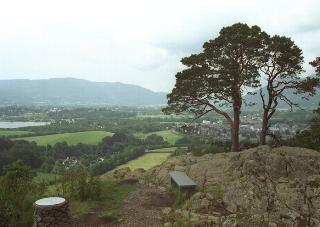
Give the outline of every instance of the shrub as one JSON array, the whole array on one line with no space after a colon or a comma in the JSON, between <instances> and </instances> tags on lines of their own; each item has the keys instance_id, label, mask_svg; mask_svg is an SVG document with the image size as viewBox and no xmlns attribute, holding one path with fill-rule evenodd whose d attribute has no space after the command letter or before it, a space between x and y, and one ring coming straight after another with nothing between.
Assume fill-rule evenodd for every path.
<instances>
[{"instance_id":1,"label":"shrub","mask_svg":"<svg viewBox=\"0 0 320 227\"><path fill-rule=\"evenodd\" d=\"M101 182L98 177L92 176L84 167L78 166L65 171L57 188L58 194L64 197L68 198L82 201L91 200L98 200L101 195Z\"/></svg>"},{"instance_id":2,"label":"shrub","mask_svg":"<svg viewBox=\"0 0 320 227\"><path fill-rule=\"evenodd\" d=\"M34 201L38 199L43 195L44 191L44 185L33 182L33 179L37 174L32 170L30 166L25 165L23 161L19 160L4 167L4 173L5 175L1 178L0 183L1 190L0 191L0 226L30 226L32 222L32 205Z\"/></svg>"},{"instance_id":3,"label":"shrub","mask_svg":"<svg viewBox=\"0 0 320 227\"><path fill-rule=\"evenodd\" d=\"M145 139L145 141L146 145L150 146L157 145L165 145L169 143L165 141L162 136L156 134L152 134L148 136Z\"/></svg>"},{"instance_id":4,"label":"shrub","mask_svg":"<svg viewBox=\"0 0 320 227\"><path fill-rule=\"evenodd\" d=\"M178 148L176 149L172 152L172 156L178 156L182 155L187 154L187 150L182 148Z\"/></svg>"}]
</instances>

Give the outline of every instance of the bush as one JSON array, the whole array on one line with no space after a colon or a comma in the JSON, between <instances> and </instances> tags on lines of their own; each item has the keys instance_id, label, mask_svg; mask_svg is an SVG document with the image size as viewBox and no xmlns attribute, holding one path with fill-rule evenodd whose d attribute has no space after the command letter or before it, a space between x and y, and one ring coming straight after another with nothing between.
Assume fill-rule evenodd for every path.
<instances>
[{"instance_id":1,"label":"bush","mask_svg":"<svg viewBox=\"0 0 320 227\"><path fill-rule=\"evenodd\" d=\"M32 207L33 202L38 199L43 195L44 191L44 185L33 182L33 179L37 174L32 170L30 166L25 165L23 161L19 160L4 167L4 173L5 175L1 178L0 183L1 190L0 191L0 226L31 226L32 222L32 216L33 212Z\"/></svg>"},{"instance_id":2,"label":"bush","mask_svg":"<svg viewBox=\"0 0 320 227\"><path fill-rule=\"evenodd\" d=\"M163 139L163 137L156 134L152 134L148 136L145 139L145 141L146 145L150 146L159 145L166 145L169 143Z\"/></svg>"},{"instance_id":3,"label":"bush","mask_svg":"<svg viewBox=\"0 0 320 227\"><path fill-rule=\"evenodd\" d=\"M317 129L306 130L298 133L292 138L287 141L286 140L286 145L291 146L295 146L308 148L320 151L320 128L315 128Z\"/></svg>"},{"instance_id":4,"label":"bush","mask_svg":"<svg viewBox=\"0 0 320 227\"><path fill-rule=\"evenodd\" d=\"M60 182L57 188L58 194L64 197L68 198L82 201L93 200L98 200L101 195L101 182L99 178L92 176L84 167L78 166L64 172L63 177L59 180Z\"/></svg>"},{"instance_id":5,"label":"bush","mask_svg":"<svg viewBox=\"0 0 320 227\"><path fill-rule=\"evenodd\" d=\"M187 154L187 150L182 148L178 148L176 149L172 152L172 156L178 156L182 155Z\"/></svg>"}]
</instances>

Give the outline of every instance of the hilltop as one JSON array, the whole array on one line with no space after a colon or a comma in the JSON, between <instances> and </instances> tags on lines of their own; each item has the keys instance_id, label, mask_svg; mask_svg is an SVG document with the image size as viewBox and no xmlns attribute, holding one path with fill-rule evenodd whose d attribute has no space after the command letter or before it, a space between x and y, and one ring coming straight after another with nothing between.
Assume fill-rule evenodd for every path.
<instances>
[{"instance_id":1,"label":"hilltop","mask_svg":"<svg viewBox=\"0 0 320 227\"><path fill-rule=\"evenodd\" d=\"M129 106L152 105L158 105L165 104L166 100L166 96L165 93L159 92L155 92L140 86L115 82L95 82L86 80L70 78L52 78L54 79L36 80L27 80L23 79L17 80L0 80L0 105L73 105L122 105Z\"/></svg>"},{"instance_id":2,"label":"hilltop","mask_svg":"<svg viewBox=\"0 0 320 227\"><path fill-rule=\"evenodd\" d=\"M190 223L200 226L275 226L319 226L320 222L320 188L319 166L320 156L319 152L308 149L293 147L285 147L271 148L267 146L261 146L237 153L229 153L209 154L199 157L189 154L170 158L162 164L144 173L140 171L117 170L114 174L115 178L128 181L137 178L147 187L153 187L169 191L170 187L169 171L176 170L186 172L198 185L198 191L187 200L178 202L172 207L163 208L163 223L173 223L178 220L185 220L185 224Z\"/></svg>"}]
</instances>

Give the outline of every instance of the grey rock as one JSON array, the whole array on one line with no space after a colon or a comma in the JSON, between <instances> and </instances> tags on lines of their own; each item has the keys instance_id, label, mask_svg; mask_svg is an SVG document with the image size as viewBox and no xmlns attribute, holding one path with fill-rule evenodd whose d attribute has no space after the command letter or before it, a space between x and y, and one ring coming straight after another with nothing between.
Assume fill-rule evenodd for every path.
<instances>
[{"instance_id":1,"label":"grey rock","mask_svg":"<svg viewBox=\"0 0 320 227\"><path fill-rule=\"evenodd\" d=\"M264 220L266 224L270 223L271 226L278 223L282 223L282 226L298 226L299 213L310 214L314 223L320 223L320 198L316 195L320 194L320 176L319 172L320 164L320 153L316 151L308 149L291 147L285 147L271 148L267 146L261 146L236 153L231 152L227 153L205 155L201 157L195 157L191 155L184 155L170 158L162 165L149 170L145 173L154 184L160 183L161 186L170 187L170 178L167 176L169 171L175 168L184 167L188 175L192 179L199 185L199 189L209 193L197 192L182 205L183 209L195 213L200 213L206 217L200 216L201 222L205 219L209 219L209 215L215 212L220 213L221 226L233 226L237 225L250 226L254 225L259 226L259 219ZM305 201L312 201L312 206L308 206Z\"/></svg>"}]
</instances>

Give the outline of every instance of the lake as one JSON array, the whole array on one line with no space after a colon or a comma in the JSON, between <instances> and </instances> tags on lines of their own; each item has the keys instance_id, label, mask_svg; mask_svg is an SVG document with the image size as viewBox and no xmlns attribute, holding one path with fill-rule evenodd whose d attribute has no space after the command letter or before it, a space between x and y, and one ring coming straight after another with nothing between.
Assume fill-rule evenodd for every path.
<instances>
[{"instance_id":1,"label":"lake","mask_svg":"<svg viewBox=\"0 0 320 227\"><path fill-rule=\"evenodd\" d=\"M12 122L0 121L0 129L6 129L17 128L33 126L41 126L51 124L48 122L31 122L33 121L25 122Z\"/></svg>"}]
</instances>

